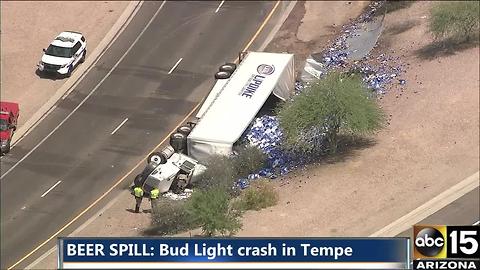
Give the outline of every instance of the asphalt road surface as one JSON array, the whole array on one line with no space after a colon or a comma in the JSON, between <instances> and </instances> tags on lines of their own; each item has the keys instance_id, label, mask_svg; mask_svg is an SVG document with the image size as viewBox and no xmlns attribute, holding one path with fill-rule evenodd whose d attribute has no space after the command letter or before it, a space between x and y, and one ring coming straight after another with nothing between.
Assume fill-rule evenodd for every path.
<instances>
[{"instance_id":1,"label":"asphalt road surface","mask_svg":"<svg viewBox=\"0 0 480 270\"><path fill-rule=\"evenodd\" d=\"M453 202L449 204L433 214L424 219L417 224L432 225L471 225L479 221L480 212L479 205L480 200L479 196L480 192L479 188L475 188L475 189L467 193ZM401 237L413 237L413 227L396 236Z\"/></svg>"},{"instance_id":2,"label":"asphalt road surface","mask_svg":"<svg viewBox=\"0 0 480 270\"><path fill-rule=\"evenodd\" d=\"M225 2L219 11L215 12L220 2L211 1L199 2L166 2L159 12L162 2L146 1L126 29L71 94L65 99L58 102L55 110L51 113L1 161L1 269L9 267L56 232L95 200L123 176L176 126L209 91L214 82L213 75L220 64L234 60L256 31L276 2ZM22 268L56 243L53 241L15 267ZM84 217L62 232L59 236L65 236L88 217ZM154 19L128 53L124 54L153 17ZM105 201L119 193L118 187ZM123 188L132 180L130 175ZM54 130L47 140L43 139ZM35 147L34 151L24 158Z\"/></svg>"}]
</instances>

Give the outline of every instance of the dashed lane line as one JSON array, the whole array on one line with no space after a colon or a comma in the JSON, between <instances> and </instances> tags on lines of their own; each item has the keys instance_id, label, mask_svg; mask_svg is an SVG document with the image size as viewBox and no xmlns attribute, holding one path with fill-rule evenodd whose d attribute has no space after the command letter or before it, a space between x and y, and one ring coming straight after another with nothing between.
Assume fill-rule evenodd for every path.
<instances>
[{"instance_id":1,"label":"dashed lane line","mask_svg":"<svg viewBox=\"0 0 480 270\"><path fill-rule=\"evenodd\" d=\"M215 11L215 13L219 13L218 12L224 3L226 1L221 1L219 5Z\"/></svg>"},{"instance_id":2,"label":"dashed lane line","mask_svg":"<svg viewBox=\"0 0 480 270\"><path fill-rule=\"evenodd\" d=\"M62 182L60 179L58 182L51 187L41 195L41 198L45 197L48 193L52 190Z\"/></svg>"},{"instance_id":3,"label":"dashed lane line","mask_svg":"<svg viewBox=\"0 0 480 270\"><path fill-rule=\"evenodd\" d=\"M141 38L148 27L153 21L163 7L166 2L167 1L163 1L161 5L157 11L151 19L126 51L100 82L96 85L84 99L64 118L53 130L36 145L24 156L16 163L3 174L0 177L0 181L6 176L27 158L39 147L67 121L96 91L111 74L131 50L138 41Z\"/></svg>"},{"instance_id":4,"label":"dashed lane line","mask_svg":"<svg viewBox=\"0 0 480 270\"><path fill-rule=\"evenodd\" d=\"M170 70L168 73L169 74L171 74L178 66L183 59L184 58L180 58Z\"/></svg>"},{"instance_id":5,"label":"dashed lane line","mask_svg":"<svg viewBox=\"0 0 480 270\"><path fill-rule=\"evenodd\" d=\"M112 135L122 127L122 126L130 119L126 118L111 132L111 136Z\"/></svg>"}]
</instances>

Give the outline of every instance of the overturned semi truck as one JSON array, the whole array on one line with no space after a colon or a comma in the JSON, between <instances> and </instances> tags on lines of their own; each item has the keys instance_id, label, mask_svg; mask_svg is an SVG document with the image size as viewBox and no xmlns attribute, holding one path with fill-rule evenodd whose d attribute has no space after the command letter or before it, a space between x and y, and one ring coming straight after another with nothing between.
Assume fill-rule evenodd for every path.
<instances>
[{"instance_id":1,"label":"overturned semi truck","mask_svg":"<svg viewBox=\"0 0 480 270\"><path fill-rule=\"evenodd\" d=\"M142 186L147 195L153 188L157 188L163 193L171 190L182 190L195 181L206 168L203 164L206 164L212 155L231 155L234 151L234 145L240 138L259 112L269 97L273 96L284 101L293 95L295 82L294 59L293 54L281 53L249 52L241 54L239 66L232 63L228 63L221 66L215 76L216 81L212 89L195 116L195 120L191 121L180 127L170 137L170 144L160 152L153 152L147 159L147 165L141 174L136 176L133 185Z\"/></svg>"}]
</instances>

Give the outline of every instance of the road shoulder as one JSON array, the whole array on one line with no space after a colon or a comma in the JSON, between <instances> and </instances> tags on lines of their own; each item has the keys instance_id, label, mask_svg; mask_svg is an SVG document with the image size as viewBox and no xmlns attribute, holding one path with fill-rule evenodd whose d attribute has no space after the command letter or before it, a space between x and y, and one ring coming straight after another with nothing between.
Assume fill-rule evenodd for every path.
<instances>
[{"instance_id":1,"label":"road shoulder","mask_svg":"<svg viewBox=\"0 0 480 270\"><path fill-rule=\"evenodd\" d=\"M19 103L21 112L18 129L13 139L13 146L17 142L39 123L45 115L51 111L55 103L71 89L105 49L139 5L140 1L118 2L77 2L65 4L60 2L53 2L46 5L39 2L14 2L2 2L2 100L7 100ZM87 38L89 53L85 62L76 69L72 77L62 80L41 79L35 73L36 62L40 59L42 46L46 46L56 34L66 29L82 31ZM20 48L16 46L24 36L34 38L38 41ZM25 61L15 61L20 54ZM60 14L55 12L61 9L67 11ZM78 20L88 15L89 20Z\"/></svg>"}]
</instances>

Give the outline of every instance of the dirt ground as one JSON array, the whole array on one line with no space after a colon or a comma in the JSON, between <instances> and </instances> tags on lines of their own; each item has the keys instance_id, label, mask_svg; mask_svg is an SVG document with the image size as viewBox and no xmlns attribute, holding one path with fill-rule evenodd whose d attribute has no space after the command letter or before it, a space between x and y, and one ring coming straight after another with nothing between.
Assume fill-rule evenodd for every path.
<instances>
[{"instance_id":1,"label":"dirt ground","mask_svg":"<svg viewBox=\"0 0 480 270\"><path fill-rule=\"evenodd\" d=\"M19 126L23 125L56 91L67 79L52 80L39 78L35 73L37 64L43 54L42 49L47 47L56 35L65 30L81 31L87 39L88 52L92 52L112 26L129 3L129 1L2 1L1 8L1 99L20 103L21 115L19 122Z\"/></svg>"},{"instance_id":2,"label":"dirt ground","mask_svg":"<svg viewBox=\"0 0 480 270\"><path fill-rule=\"evenodd\" d=\"M266 47L265 51L270 52L287 52L295 54L295 71L300 72L308 55L323 51L330 42L341 30L341 26L356 18L369 3L369 1L298 1L296 5L285 22L279 30L270 44Z\"/></svg>"},{"instance_id":3,"label":"dirt ground","mask_svg":"<svg viewBox=\"0 0 480 270\"><path fill-rule=\"evenodd\" d=\"M380 103L391 117L389 126L373 137L374 141L342 155L336 160L325 161L320 166L313 166L279 181L280 201L278 205L259 212L250 212L243 218L244 227L238 236L364 236L372 233L400 217L479 170L479 54L478 47L463 49L454 53L442 54L428 46L432 41L426 30L428 9L432 2L417 1L410 7L387 14L385 31L380 40L375 53L394 51L409 67L404 77L408 81L405 90L393 90L385 95Z\"/></svg>"},{"instance_id":4,"label":"dirt ground","mask_svg":"<svg viewBox=\"0 0 480 270\"><path fill-rule=\"evenodd\" d=\"M387 93L380 102L390 117L390 125L374 136L371 141L333 159L309 167L276 181L280 197L279 205L260 211L247 213L243 220L244 228L237 236L363 236L368 235L402 216L463 179L479 170L479 58L478 47L466 49L447 56L429 57L434 52L424 48L432 41L426 31L426 17L431 3L419 1L408 8L389 13L386 18L386 28L375 53L395 51L394 55L402 56L409 68L404 77L407 81L405 91L393 90ZM302 58L312 52L320 52L339 30L339 26L359 14L365 5L352 0L352 4L333 2L299 2L266 51L288 51ZM145 213L135 215L128 210L133 208L133 199L128 192L123 192L118 198L97 215L94 220L74 235L81 236L137 236L150 225L149 202L144 202ZM35 268L55 268L55 252ZM195 235L196 231L180 234L184 236ZM318 34L316 29L325 29L324 33ZM335 12L325 12L336 6ZM349 6L355 5L355 13Z\"/></svg>"},{"instance_id":5,"label":"dirt ground","mask_svg":"<svg viewBox=\"0 0 480 270\"><path fill-rule=\"evenodd\" d=\"M299 2L272 42L265 51L285 51L285 49L293 51L296 47L289 44L291 40L303 47L308 48L301 42L290 38L289 27L298 28L302 19L306 22L302 27L306 29L303 38L307 40L316 36L307 33L309 28L311 32L318 27L329 30L322 34L320 39L309 42L310 49L305 49L299 59L303 58L312 51L319 52L326 43L328 39L333 38L335 33L337 33L341 25L358 16L367 3L354 1L350 4L340 2L328 1L316 1L308 4L306 10L303 2ZM113 201L93 217L90 221L75 232L74 236L103 236L107 237L112 236L137 236L142 235L142 231L150 226L150 206L148 201L144 201L142 207L145 211L140 214L130 213L134 205L134 201L131 195L125 191L120 194L117 200ZM56 267L56 254L52 253L41 262L34 266L35 269L52 269ZM193 235L199 232L195 231L181 234L183 236ZM336 10L336 12L327 12L323 13L324 10ZM284 44L279 45L277 40L283 40ZM336 22L336 26L333 28L331 22ZM323 16L318 16L319 11Z\"/></svg>"}]
</instances>

